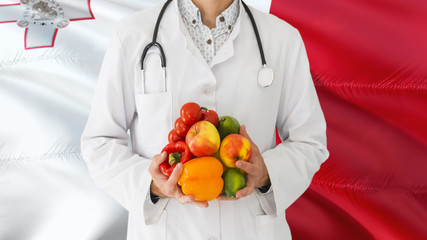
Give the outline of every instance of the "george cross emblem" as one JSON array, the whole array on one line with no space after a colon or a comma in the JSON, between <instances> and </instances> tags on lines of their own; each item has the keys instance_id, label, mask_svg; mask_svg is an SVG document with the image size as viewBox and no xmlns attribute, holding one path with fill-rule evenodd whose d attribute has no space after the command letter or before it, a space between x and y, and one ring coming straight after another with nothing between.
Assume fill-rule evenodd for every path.
<instances>
[{"instance_id":1,"label":"george cross emblem","mask_svg":"<svg viewBox=\"0 0 427 240\"><path fill-rule=\"evenodd\" d=\"M71 21L86 20L94 19L90 6L90 0L21 0L20 3L1 5L0 3L0 23L7 23L16 22L19 27L25 28L24 45L26 50L38 48L53 47L58 30L58 29L67 27Z\"/></svg>"}]
</instances>

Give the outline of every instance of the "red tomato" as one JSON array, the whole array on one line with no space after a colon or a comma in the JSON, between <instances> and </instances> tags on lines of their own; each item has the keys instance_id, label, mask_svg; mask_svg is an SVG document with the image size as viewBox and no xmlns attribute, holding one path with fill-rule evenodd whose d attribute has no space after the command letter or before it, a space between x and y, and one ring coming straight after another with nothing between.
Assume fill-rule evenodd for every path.
<instances>
[{"instance_id":1,"label":"red tomato","mask_svg":"<svg viewBox=\"0 0 427 240\"><path fill-rule=\"evenodd\" d=\"M173 129L169 132L168 137L168 141L170 142L174 142L183 141L186 139L184 138L179 136L176 131L177 130Z\"/></svg>"},{"instance_id":2,"label":"red tomato","mask_svg":"<svg viewBox=\"0 0 427 240\"><path fill-rule=\"evenodd\" d=\"M180 117L176 119L175 124L175 130L178 136L185 138L186 135L191 126L192 125L188 125L183 122L182 117L181 119Z\"/></svg>"},{"instance_id":3,"label":"red tomato","mask_svg":"<svg viewBox=\"0 0 427 240\"><path fill-rule=\"evenodd\" d=\"M202 110L202 115L200 120L203 120L211 122L216 128L217 126L219 121L219 117L217 113L213 110L209 110L209 109L203 107Z\"/></svg>"},{"instance_id":4,"label":"red tomato","mask_svg":"<svg viewBox=\"0 0 427 240\"><path fill-rule=\"evenodd\" d=\"M201 114L201 108L198 104L193 102L190 102L183 105L180 111L180 115L184 123L190 126L200 120Z\"/></svg>"}]
</instances>

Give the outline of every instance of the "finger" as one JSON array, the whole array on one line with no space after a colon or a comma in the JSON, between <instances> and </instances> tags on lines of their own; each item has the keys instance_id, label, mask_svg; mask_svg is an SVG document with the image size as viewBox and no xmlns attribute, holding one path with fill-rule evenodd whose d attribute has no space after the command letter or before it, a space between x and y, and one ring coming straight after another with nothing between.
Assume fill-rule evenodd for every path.
<instances>
[{"instance_id":1,"label":"finger","mask_svg":"<svg viewBox=\"0 0 427 240\"><path fill-rule=\"evenodd\" d=\"M192 195L185 195L181 192L182 193L177 193L179 196L179 194L182 195L177 198L177 199L180 203L185 204L190 203L196 206L205 208L208 207L208 203L205 201L196 201Z\"/></svg>"},{"instance_id":2,"label":"finger","mask_svg":"<svg viewBox=\"0 0 427 240\"><path fill-rule=\"evenodd\" d=\"M230 198L224 195L221 195L217 197L217 200L220 201L234 201L240 199L236 197L237 198Z\"/></svg>"},{"instance_id":3,"label":"finger","mask_svg":"<svg viewBox=\"0 0 427 240\"><path fill-rule=\"evenodd\" d=\"M256 167L251 163L241 160L237 161L236 160L235 166L239 168L247 173L252 175L256 173Z\"/></svg>"},{"instance_id":4,"label":"finger","mask_svg":"<svg viewBox=\"0 0 427 240\"><path fill-rule=\"evenodd\" d=\"M163 152L160 154L155 155L155 157L153 159L156 165L159 165L166 160L167 154L167 152Z\"/></svg>"},{"instance_id":5,"label":"finger","mask_svg":"<svg viewBox=\"0 0 427 240\"><path fill-rule=\"evenodd\" d=\"M152 159L152 161L149 168L151 169L149 170L158 170L159 168L159 166L166 158L167 153L165 152L160 153L162 154L156 154Z\"/></svg>"},{"instance_id":6,"label":"finger","mask_svg":"<svg viewBox=\"0 0 427 240\"><path fill-rule=\"evenodd\" d=\"M190 195L187 196L190 200L189 204L190 203L196 206L204 208L207 208L209 205L207 201L199 201L195 200L194 196Z\"/></svg>"},{"instance_id":7,"label":"finger","mask_svg":"<svg viewBox=\"0 0 427 240\"><path fill-rule=\"evenodd\" d=\"M199 207L203 208L207 208L209 205L207 201L197 201L195 200L190 203L192 204Z\"/></svg>"},{"instance_id":8,"label":"finger","mask_svg":"<svg viewBox=\"0 0 427 240\"><path fill-rule=\"evenodd\" d=\"M175 198L178 199L176 200L182 204L184 204L191 203L193 200L194 202L194 197L190 195L188 196L184 195L181 191L177 191Z\"/></svg>"},{"instance_id":9,"label":"finger","mask_svg":"<svg viewBox=\"0 0 427 240\"><path fill-rule=\"evenodd\" d=\"M252 158L253 160L255 155L256 156L261 155L259 150L257 146L252 140L248 134L246 130L246 126L244 125L242 125L240 129L240 134L249 140L252 150Z\"/></svg>"},{"instance_id":10,"label":"finger","mask_svg":"<svg viewBox=\"0 0 427 240\"><path fill-rule=\"evenodd\" d=\"M177 184L177 180L181 172L182 168L182 164L180 163L178 163L174 169L170 177L165 180L162 184L161 190L162 188L162 190L167 196L178 199L181 196L179 195L178 197L177 193L182 193Z\"/></svg>"},{"instance_id":11,"label":"finger","mask_svg":"<svg viewBox=\"0 0 427 240\"><path fill-rule=\"evenodd\" d=\"M165 151L164 153L155 155L153 158L148 170L151 175L152 175L153 179L155 178L163 180L167 180L167 177L165 176L161 173L159 165L165 160L166 155Z\"/></svg>"},{"instance_id":12,"label":"finger","mask_svg":"<svg viewBox=\"0 0 427 240\"><path fill-rule=\"evenodd\" d=\"M241 125L240 130L240 135L241 135L247 138L249 141L251 145L255 145L251 138L249 136L246 130L246 126L245 125Z\"/></svg>"},{"instance_id":13,"label":"finger","mask_svg":"<svg viewBox=\"0 0 427 240\"><path fill-rule=\"evenodd\" d=\"M236 197L239 198L245 197L252 194L253 192L253 188L252 186L248 186L236 192Z\"/></svg>"},{"instance_id":14,"label":"finger","mask_svg":"<svg viewBox=\"0 0 427 240\"><path fill-rule=\"evenodd\" d=\"M180 161L175 167L171 175L168 180L169 184L174 185L176 185L178 181L180 174L181 176L182 168L182 164Z\"/></svg>"}]
</instances>

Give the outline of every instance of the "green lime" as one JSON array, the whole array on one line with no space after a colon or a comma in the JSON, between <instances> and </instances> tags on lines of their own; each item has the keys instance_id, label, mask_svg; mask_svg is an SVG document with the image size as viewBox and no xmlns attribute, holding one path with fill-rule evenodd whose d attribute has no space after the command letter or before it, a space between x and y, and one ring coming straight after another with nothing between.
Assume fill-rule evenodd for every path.
<instances>
[{"instance_id":1,"label":"green lime","mask_svg":"<svg viewBox=\"0 0 427 240\"><path fill-rule=\"evenodd\" d=\"M230 168L223 173L224 186L223 190L225 195L230 198L235 198L236 196L236 192L241 189L245 187L245 178L241 171L235 168Z\"/></svg>"},{"instance_id":2,"label":"green lime","mask_svg":"<svg viewBox=\"0 0 427 240\"><path fill-rule=\"evenodd\" d=\"M221 142L227 135L234 133L239 134L240 130L240 124L236 118L229 116L221 116L223 117L219 118L218 126L217 128L220 135Z\"/></svg>"}]
</instances>

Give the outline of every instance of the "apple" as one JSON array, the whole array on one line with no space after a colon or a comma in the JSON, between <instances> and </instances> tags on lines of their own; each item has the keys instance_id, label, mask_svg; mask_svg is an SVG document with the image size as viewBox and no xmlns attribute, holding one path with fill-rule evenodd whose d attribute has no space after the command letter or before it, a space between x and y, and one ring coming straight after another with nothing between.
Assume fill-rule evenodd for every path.
<instances>
[{"instance_id":1,"label":"apple","mask_svg":"<svg viewBox=\"0 0 427 240\"><path fill-rule=\"evenodd\" d=\"M220 151L220 158L225 166L231 168L235 168L235 161L241 160L249 162L252 156L252 149L249 140L245 137L239 134L231 134L225 137L221 143L219 153Z\"/></svg>"},{"instance_id":2,"label":"apple","mask_svg":"<svg viewBox=\"0 0 427 240\"><path fill-rule=\"evenodd\" d=\"M218 132L216 128L213 124L208 121L199 121L192 125L187 134L185 138L186 139L186 143L190 150L193 155L197 157L210 156L215 154L219 150L220 144L220 137Z\"/></svg>"}]
</instances>

